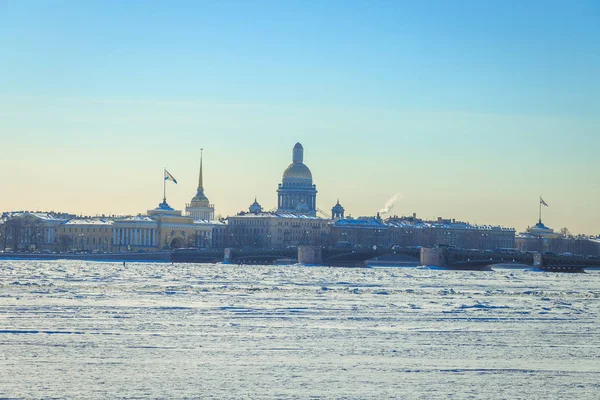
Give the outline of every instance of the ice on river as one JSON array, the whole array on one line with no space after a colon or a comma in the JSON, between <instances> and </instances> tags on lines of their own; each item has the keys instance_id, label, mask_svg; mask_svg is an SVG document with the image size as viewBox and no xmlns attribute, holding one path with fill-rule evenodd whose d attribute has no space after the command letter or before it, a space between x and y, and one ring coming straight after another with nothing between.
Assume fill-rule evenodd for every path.
<instances>
[{"instance_id":1,"label":"ice on river","mask_svg":"<svg viewBox=\"0 0 600 400\"><path fill-rule=\"evenodd\" d=\"M247 266L206 264L120 263L69 261L0 261L0 397L18 398L402 398L597 399L600 392L600 273L562 274L505 269L486 272L448 271L423 268L372 268L356 269L292 266Z\"/></svg>"}]
</instances>

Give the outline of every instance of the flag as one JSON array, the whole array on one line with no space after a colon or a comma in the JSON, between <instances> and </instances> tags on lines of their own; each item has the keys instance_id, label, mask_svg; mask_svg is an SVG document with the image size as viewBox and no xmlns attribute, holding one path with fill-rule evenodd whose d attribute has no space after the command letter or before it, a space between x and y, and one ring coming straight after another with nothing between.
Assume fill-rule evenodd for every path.
<instances>
[{"instance_id":1,"label":"flag","mask_svg":"<svg viewBox=\"0 0 600 400\"><path fill-rule=\"evenodd\" d=\"M164 179L165 181L169 180L175 182L173 183L177 184L177 181L165 168L164 173Z\"/></svg>"},{"instance_id":2,"label":"flag","mask_svg":"<svg viewBox=\"0 0 600 400\"><path fill-rule=\"evenodd\" d=\"M544 206L548 207L548 205L540 196L540 204L544 205Z\"/></svg>"}]
</instances>

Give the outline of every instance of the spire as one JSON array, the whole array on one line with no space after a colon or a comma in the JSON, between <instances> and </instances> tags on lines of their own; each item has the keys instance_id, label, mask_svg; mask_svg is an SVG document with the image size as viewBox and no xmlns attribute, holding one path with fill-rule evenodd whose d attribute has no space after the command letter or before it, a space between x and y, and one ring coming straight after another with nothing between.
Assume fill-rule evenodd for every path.
<instances>
[{"instance_id":1,"label":"spire","mask_svg":"<svg viewBox=\"0 0 600 400\"><path fill-rule=\"evenodd\" d=\"M202 164L203 148L201 148L201 154L200 165L199 176L199 180L198 189L203 189L203 179Z\"/></svg>"}]
</instances>

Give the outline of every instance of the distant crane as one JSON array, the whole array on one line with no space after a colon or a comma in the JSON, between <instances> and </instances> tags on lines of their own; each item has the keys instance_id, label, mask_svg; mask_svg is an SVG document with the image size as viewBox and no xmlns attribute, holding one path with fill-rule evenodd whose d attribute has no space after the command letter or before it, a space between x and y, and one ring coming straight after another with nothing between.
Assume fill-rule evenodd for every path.
<instances>
[{"instance_id":1,"label":"distant crane","mask_svg":"<svg viewBox=\"0 0 600 400\"><path fill-rule=\"evenodd\" d=\"M330 214L329 214L325 212L319 208L317 207L316 209L318 213L322 216L327 219L330 219Z\"/></svg>"}]
</instances>

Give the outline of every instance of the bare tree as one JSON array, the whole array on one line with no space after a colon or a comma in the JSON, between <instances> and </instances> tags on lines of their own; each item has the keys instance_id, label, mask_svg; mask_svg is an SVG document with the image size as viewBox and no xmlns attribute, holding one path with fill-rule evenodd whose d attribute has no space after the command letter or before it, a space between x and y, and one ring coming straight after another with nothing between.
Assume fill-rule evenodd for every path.
<instances>
[{"instance_id":1,"label":"bare tree","mask_svg":"<svg viewBox=\"0 0 600 400\"><path fill-rule=\"evenodd\" d=\"M65 234L59 236L58 241L59 250L63 252L67 252L71 247L72 242L72 238L69 236Z\"/></svg>"},{"instance_id":2,"label":"bare tree","mask_svg":"<svg viewBox=\"0 0 600 400\"><path fill-rule=\"evenodd\" d=\"M565 237L569 237L571 235L569 229L566 227L564 227L560 229L560 233Z\"/></svg>"}]
</instances>

